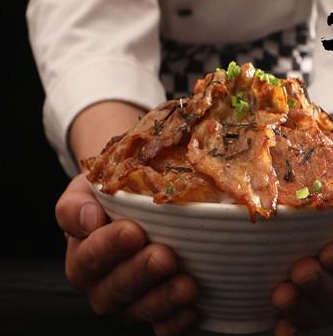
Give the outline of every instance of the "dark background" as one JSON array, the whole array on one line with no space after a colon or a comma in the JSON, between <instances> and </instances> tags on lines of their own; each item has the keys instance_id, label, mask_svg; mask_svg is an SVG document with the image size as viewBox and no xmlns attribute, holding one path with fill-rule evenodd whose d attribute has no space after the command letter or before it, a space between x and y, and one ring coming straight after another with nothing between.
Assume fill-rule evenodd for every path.
<instances>
[{"instance_id":1,"label":"dark background","mask_svg":"<svg viewBox=\"0 0 333 336\"><path fill-rule=\"evenodd\" d=\"M64 242L63 237L55 222L54 211L54 206L58 197L66 186L68 179L59 164L56 156L45 138L42 123L42 109L44 94L37 72L29 44L25 18L25 12L28 1L20 0L0 1L1 63L0 72L3 88L0 94L2 103L1 114L0 146L1 150L0 180L1 200L1 237L0 252L2 257L32 258L61 257L64 251Z\"/></svg>"},{"instance_id":2,"label":"dark background","mask_svg":"<svg viewBox=\"0 0 333 336\"><path fill-rule=\"evenodd\" d=\"M112 336L153 335L148 325L132 326L125 324L118 317L98 316L93 313L85 296L70 286L64 274L65 239L55 220L54 209L57 200L67 185L69 180L58 162L57 157L45 138L42 121L42 110L44 94L31 51L28 38L25 15L28 0L0 0L0 71L1 84L0 96L1 100L0 145L1 156L0 163L0 226L0 336L71 336L76 335L85 336L114 335Z\"/></svg>"}]
</instances>

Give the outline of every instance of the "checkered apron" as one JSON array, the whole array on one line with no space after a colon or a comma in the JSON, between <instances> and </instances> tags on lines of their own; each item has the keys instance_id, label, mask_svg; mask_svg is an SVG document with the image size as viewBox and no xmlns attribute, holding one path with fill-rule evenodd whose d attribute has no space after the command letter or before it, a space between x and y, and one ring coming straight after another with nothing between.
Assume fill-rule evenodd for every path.
<instances>
[{"instance_id":1,"label":"checkered apron","mask_svg":"<svg viewBox=\"0 0 333 336\"><path fill-rule=\"evenodd\" d=\"M310 29L308 24L300 24L293 28L277 32L260 39L242 44L224 46L220 45L203 44L198 45L179 43L174 41L161 39L162 49L162 62L160 72L161 80L165 87L168 99L177 98L190 95L198 78L202 78L206 73L214 71L216 67L226 68L231 61L235 61L240 64L247 62L252 62L254 66L268 72L272 73L276 76L281 78L292 77L300 77L308 86L313 66L313 58L314 40L310 33Z\"/></svg>"}]
</instances>

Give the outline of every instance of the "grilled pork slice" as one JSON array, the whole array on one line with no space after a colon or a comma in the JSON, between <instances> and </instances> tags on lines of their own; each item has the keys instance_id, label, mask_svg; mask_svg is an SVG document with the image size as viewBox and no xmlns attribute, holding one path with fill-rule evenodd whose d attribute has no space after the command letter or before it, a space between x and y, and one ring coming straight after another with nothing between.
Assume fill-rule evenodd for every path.
<instances>
[{"instance_id":1,"label":"grilled pork slice","mask_svg":"<svg viewBox=\"0 0 333 336\"><path fill-rule=\"evenodd\" d=\"M136 126L121 137L112 138L103 150L99 156L82 161L83 165L89 170L87 177L91 183L98 183L102 185L101 191L105 193L112 194L121 189L126 188L128 183L134 184L138 184L138 178L141 177L148 181L152 180L148 176L156 176L152 179L157 181L157 174L153 173L151 169L144 168L160 151L171 146L179 144L191 131L193 126L203 117L212 106L213 96L215 96L215 100L221 95L220 90L210 84L214 75L210 74L201 83L201 87L191 99L185 98L178 100L167 101L151 111L143 118L139 122ZM156 197L161 201L163 198L166 201L174 199L178 194L176 193L174 197ZM160 181L164 180L167 185L169 182L167 177L159 176ZM135 177L136 182L131 183L130 180ZM148 194L147 188L141 192ZM158 191L153 188L152 194L154 194ZM133 173L140 169L140 173ZM191 177L191 183L195 182ZM225 94L226 90L222 94Z\"/></svg>"},{"instance_id":2,"label":"grilled pork slice","mask_svg":"<svg viewBox=\"0 0 333 336\"><path fill-rule=\"evenodd\" d=\"M223 126L213 119L204 121L194 133L188 147L188 158L196 170L211 177L214 181L219 189L232 196L237 202L248 206L252 221L255 221L255 216L257 212L268 219L276 210L278 191L277 187L278 181L272 165L271 157L269 149L274 143L274 133L268 128L261 130L248 127L242 127L238 134L230 133L223 128Z\"/></svg>"},{"instance_id":3,"label":"grilled pork slice","mask_svg":"<svg viewBox=\"0 0 333 336\"><path fill-rule=\"evenodd\" d=\"M273 76L253 67L250 63L239 66L233 61L226 70L219 69L197 81L192 97L168 101L149 112L135 127L122 136L112 138L100 154L83 162L89 171L87 178L92 183L102 184L102 192L112 194L121 189L131 192L152 196L156 203L197 201L202 202L221 202L226 195L232 198L234 202L247 205L252 222L258 213L267 219L276 213L277 203L296 207L313 206L323 208L333 205L333 123L330 117L318 106L310 101L302 82L297 79L278 79Z\"/></svg>"},{"instance_id":4,"label":"grilled pork slice","mask_svg":"<svg viewBox=\"0 0 333 336\"><path fill-rule=\"evenodd\" d=\"M313 206L320 208L327 207L332 200L333 180L333 141L328 137L317 126L311 126L306 129L294 129L281 126L276 132L276 146L271 148L273 166L277 174L279 182L278 203L294 207ZM304 194L297 197L297 192L304 190Z\"/></svg>"},{"instance_id":5,"label":"grilled pork slice","mask_svg":"<svg viewBox=\"0 0 333 336\"><path fill-rule=\"evenodd\" d=\"M180 101L170 101L163 104L148 113L135 127L122 137L111 140L98 157L91 158L83 162L89 171L88 180L93 183L101 183L103 192L111 194L124 187L127 183L128 175L135 170L144 167L148 160L152 158L162 149L176 144L181 140L183 132L189 127L193 121L189 121L182 117L184 106L188 105L186 100L180 104Z\"/></svg>"},{"instance_id":6,"label":"grilled pork slice","mask_svg":"<svg viewBox=\"0 0 333 336\"><path fill-rule=\"evenodd\" d=\"M168 185L170 179L166 176L161 176L150 168L145 168L150 160L155 157L158 153L164 149L177 144L190 133L192 127L207 111L211 105L210 92L212 91L208 88L204 98L183 99L166 102L148 113L137 125L137 126L121 137L112 138L103 150L99 156L83 161L83 163L89 170L87 177L91 183L98 183L102 185L101 191L105 193L112 194L121 189L126 188L127 184L132 184L132 189L135 184L143 186L143 184L138 182L140 178L148 182L150 188L146 186L146 189L140 189L144 194L149 194L147 190L151 188L150 193L154 194L161 191L163 185ZM205 184L205 178L200 178L191 176L189 179L189 186L194 183ZM178 192L172 197L164 197L160 196L155 199L161 202L164 198L165 201L177 199ZM151 181L154 181L161 187L156 189ZM215 187L210 185L212 191ZM191 192L192 186L187 192ZM136 169L141 171L135 173ZM203 196L198 198L202 200ZM214 199L209 196L210 200Z\"/></svg>"},{"instance_id":7,"label":"grilled pork slice","mask_svg":"<svg viewBox=\"0 0 333 336\"><path fill-rule=\"evenodd\" d=\"M310 206L318 208L323 208L332 204L333 171L331 167L333 162L333 143L332 139L333 123L330 117L318 106L310 101L303 84L299 79L288 79L283 81L285 87L288 93L289 103L290 107L287 121L274 130L276 135L276 146L271 148L273 166L277 174L279 182L279 190L278 203L298 208L306 206Z\"/></svg>"},{"instance_id":8,"label":"grilled pork slice","mask_svg":"<svg viewBox=\"0 0 333 336\"><path fill-rule=\"evenodd\" d=\"M209 177L195 170L186 156L187 150L186 146L175 146L162 150L155 158L151 160L150 165L153 169L161 174L167 183L166 187L155 194L154 201L158 203L172 202L186 202L190 201L203 202L219 202L222 198L222 193L215 185L214 181Z\"/></svg>"}]
</instances>

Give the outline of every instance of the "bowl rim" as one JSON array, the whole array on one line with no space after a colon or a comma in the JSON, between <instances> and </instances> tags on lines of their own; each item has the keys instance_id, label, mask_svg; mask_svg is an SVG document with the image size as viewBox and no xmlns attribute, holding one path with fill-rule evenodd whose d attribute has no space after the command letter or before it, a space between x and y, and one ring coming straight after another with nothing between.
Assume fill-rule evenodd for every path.
<instances>
[{"instance_id":1,"label":"bowl rim","mask_svg":"<svg viewBox=\"0 0 333 336\"><path fill-rule=\"evenodd\" d=\"M101 192L99 184L90 184L93 191L98 199L105 205L110 202L120 205L131 206L132 208L148 210L148 211L156 213L168 213L178 215L183 215L187 217L206 218L217 218L240 219L249 219L249 212L246 205L239 204L217 203L192 202L181 204L170 203L160 204L156 204L151 196L136 194L120 190L112 195ZM277 214L271 218L304 218L323 217L318 214L325 216L333 216L333 208L322 210L318 210L314 208L305 208L299 209L283 205L277 205ZM258 215L257 221L263 221L268 222L272 219L266 219Z\"/></svg>"}]
</instances>

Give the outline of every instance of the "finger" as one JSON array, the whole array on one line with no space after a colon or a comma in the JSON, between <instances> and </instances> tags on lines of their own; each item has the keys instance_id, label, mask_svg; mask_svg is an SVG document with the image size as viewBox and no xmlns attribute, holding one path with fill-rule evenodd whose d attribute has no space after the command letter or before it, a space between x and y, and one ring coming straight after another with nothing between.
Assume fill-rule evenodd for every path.
<instances>
[{"instance_id":1,"label":"finger","mask_svg":"<svg viewBox=\"0 0 333 336\"><path fill-rule=\"evenodd\" d=\"M302 329L308 330L325 326L329 325L329 319L325 312L317 305L312 303L303 295L299 291L296 286L290 282L285 282L278 285L273 292L271 300L274 307L275 307L286 317L294 324Z\"/></svg>"},{"instance_id":2,"label":"finger","mask_svg":"<svg viewBox=\"0 0 333 336\"><path fill-rule=\"evenodd\" d=\"M325 269L329 271L333 271L333 242L327 244L321 251L319 255L319 260L322 265Z\"/></svg>"},{"instance_id":3,"label":"finger","mask_svg":"<svg viewBox=\"0 0 333 336\"><path fill-rule=\"evenodd\" d=\"M107 222L107 216L101 206L95 198L87 180L84 174L80 174L72 180L58 201L55 210L57 221L62 230L66 232L70 235L77 238L83 238L89 235L93 231Z\"/></svg>"},{"instance_id":4,"label":"finger","mask_svg":"<svg viewBox=\"0 0 333 336\"><path fill-rule=\"evenodd\" d=\"M82 241L75 239L70 239L68 245L66 263L66 275L71 284L80 288L89 286L98 281L117 265L121 261L126 259L142 249L146 242L146 238L144 233L138 225L126 220L119 220L95 230L89 237Z\"/></svg>"},{"instance_id":5,"label":"finger","mask_svg":"<svg viewBox=\"0 0 333 336\"><path fill-rule=\"evenodd\" d=\"M149 292L129 306L125 312L126 316L132 319L137 320L152 322L163 319L174 313L184 307L194 303L197 296L197 288L193 279L187 275L179 274L163 283L155 288L151 289Z\"/></svg>"},{"instance_id":6,"label":"finger","mask_svg":"<svg viewBox=\"0 0 333 336\"><path fill-rule=\"evenodd\" d=\"M127 306L138 298L152 287L157 284L162 280L170 276L175 274L177 267L177 262L174 253L168 248L162 245L152 245L146 247L131 258L119 264L108 276L103 279L93 288L89 292L90 301L93 309L96 313L101 314L108 312L112 313L121 311Z\"/></svg>"},{"instance_id":7,"label":"finger","mask_svg":"<svg viewBox=\"0 0 333 336\"><path fill-rule=\"evenodd\" d=\"M275 328L274 335L275 336L306 336L309 334L303 331L302 331L294 325L287 319L281 319L277 324Z\"/></svg>"},{"instance_id":8,"label":"finger","mask_svg":"<svg viewBox=\"0 0 333 336\"><path fill-rule=\"evenodd\" d=\"M153 329L156 336L176 336L181 335L184 331L193 326L197 319L197 313L195 309L191 308L187 308L175 314L167 320L159 322L153 324Z\"/></svg>"},{"instance_id":9,"label":"finger","mask_svg":"<svg viewBox=\"0 0 333 336\"><path fill-rule=\"evenodd\" d=\"M297 285L315 302L324 309L328 316L333 316L333 309L332 305L333 299L333 276L321 267L319 261L313 258L304 258L298 262L293 266L292 275L292 281Z\"/></svg>"}]
</instances>

